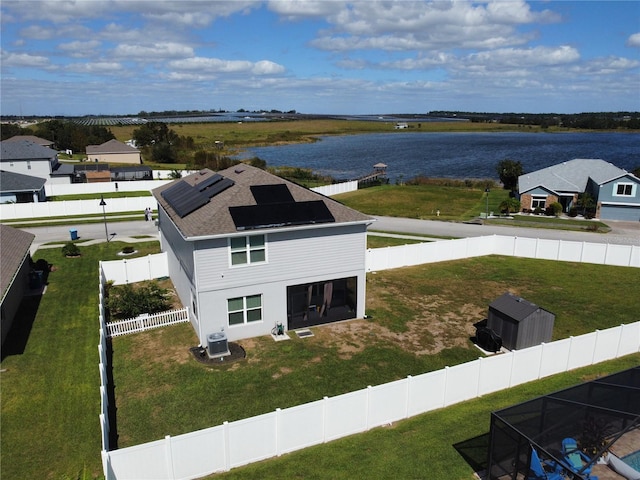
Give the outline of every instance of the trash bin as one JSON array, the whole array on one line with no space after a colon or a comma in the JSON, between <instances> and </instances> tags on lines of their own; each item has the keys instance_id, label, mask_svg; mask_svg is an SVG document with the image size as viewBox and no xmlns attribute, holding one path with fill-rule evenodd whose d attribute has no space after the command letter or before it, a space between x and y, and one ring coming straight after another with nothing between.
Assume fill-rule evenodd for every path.
<instances>
[{"instance_id":1,"label":"trash bin","mask_svg":"<svg viewBox=\"0 0 640 480\"><path fill-rule=\"evenodd\" d=\"M77 240L78 238L77 230L75 229L70 229L69 231L71 240Z\"/></svg>"}]
</instances>

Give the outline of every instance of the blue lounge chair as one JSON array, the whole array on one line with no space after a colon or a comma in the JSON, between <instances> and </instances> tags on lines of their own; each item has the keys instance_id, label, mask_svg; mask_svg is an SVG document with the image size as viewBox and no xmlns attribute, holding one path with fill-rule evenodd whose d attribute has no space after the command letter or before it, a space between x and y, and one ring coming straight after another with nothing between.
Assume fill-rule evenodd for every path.
<instances>
[{"instance_id":1,"label":"blue lounge chair","mask_svg":"<svg viewBox=\"0 0 640 480\"><path fill-rule=\"evenodd\" d=\"M579 449L576 440L572 438L565 438L562 442L562 454L566 462L571 468L572 472L581 475L585 478L591 480L598 480L598 476L591 476L592 459L591 459Z\"/></svg>"},{"instance_id":2,"label":"blue lounge chair","mask_svg":"<svg viewBox=\"0 0 640 480\"><path fill-rule=\"evenodd\" d=\"M555 464L543 463L539 457L537 451L532 447L530 465L530 470L528 480L563 480L566 478L560 473L562 469ZM547 471L550 467L552 471Z\"/></svg>"}]
</instances>

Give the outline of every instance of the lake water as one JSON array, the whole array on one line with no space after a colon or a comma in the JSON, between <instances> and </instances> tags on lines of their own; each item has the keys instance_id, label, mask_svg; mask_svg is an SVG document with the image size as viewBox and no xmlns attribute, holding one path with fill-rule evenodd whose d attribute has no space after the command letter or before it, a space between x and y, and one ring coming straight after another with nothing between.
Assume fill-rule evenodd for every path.
<instances>
[{"instance_id":1,"label":"lake water","mask_svg":"<svg viewBox=\"0 0 640 480\"><path fill-rule=\"evenodd\" d=\"M357 178L371 172L374 164L381 162L388 166L387 173L392 182L401 177L405 180L418 176L458 178L498 178L495 167L500 160L508 159L521 162L525 173L577 158L600 158L628 171L640 167L640 134L629 133L446 133L395 132L389 133L336 136L322 136L317 143L250 148L235 158L248 158L256 156L266 161L269 166L288 166L310 168L315 172L343 180Z\"/></svg>"}]
</instances>

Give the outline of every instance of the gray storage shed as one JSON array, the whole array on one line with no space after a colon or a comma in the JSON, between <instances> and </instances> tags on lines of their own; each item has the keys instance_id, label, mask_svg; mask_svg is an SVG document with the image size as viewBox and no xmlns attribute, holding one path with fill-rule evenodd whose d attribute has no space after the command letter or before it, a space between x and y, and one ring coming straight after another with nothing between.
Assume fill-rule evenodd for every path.
<instances>
[{"instance_id":1,"label":"gray storage shed","mask_svg":"<svg viewBox=\"0 0 640 480\"><path fill-rule=\"evenodd\" d=\"M549 342L552 337L555 315L539 306L509 292L506 292L492 302L489 306L487 326L502 338L502 345L509 350L521 349L537 345L543 342Z\"/></svg>"}]
</instances>

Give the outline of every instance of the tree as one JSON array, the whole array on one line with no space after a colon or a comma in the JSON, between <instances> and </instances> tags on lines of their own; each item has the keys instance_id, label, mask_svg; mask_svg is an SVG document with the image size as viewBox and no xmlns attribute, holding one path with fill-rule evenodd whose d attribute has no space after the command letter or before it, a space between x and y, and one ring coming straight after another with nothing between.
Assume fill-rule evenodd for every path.
<instances>
[{"instance_id":1,"label":"tree","mask_svg":"<svg viewBox=\"0 0 640 480\"><path fill-rule=\"evenodd\" d=\"M177 163L177 154L175 150L171 144L167 142L160 142L153 145L151 152L151 157L153 162L160 163Z\"/></svg>"},{"instance_id":2,"label":"tree","mask_svg":"<svg viewBox=\"0 0 640 480\"><path fill-rule=\"evenodd\" d=\"M584 192L579 194L576 202L578 207L581 208L583 216L587 216L592 210L595 206L595 202L592 196L588 192Z\"/></svg>"},{"instance_id":3,"label":"tree","mask_svg":"<svg viewBox=\"0 0 640 480\"><path fill-rule=\"evenodd\" d=\"M132 137L136 142L137 145L143 147L152 145L163 142L173 144L177 141L178 136L173 130L169 129L166 123L160 122L149 122L132 131Z\"/></svg>"},{"instance_id":4,"label":"tree","mask_svg":"<svg viewBox=\"0 0 640 480\"><path fill-rule=\"evenodd\" d=\"M518 181L518 177L523 174L523 169L520 161L517 161L506 159L499 162L496 166L496 170L500 179L504 186L504 189L515 191Z\"/></svg>"},{"instance_id":5,"label":"tree","mask_svg":"<svg viewBox=\"0 0 640 480\"><path fill-rule=\"evenodd\" d=\"M513 197L510 197L500 203L499 207L503 213L509 216L511 212L515 212L519 211L521 206L520 201Z\"/></svg>"}]
</instances>

